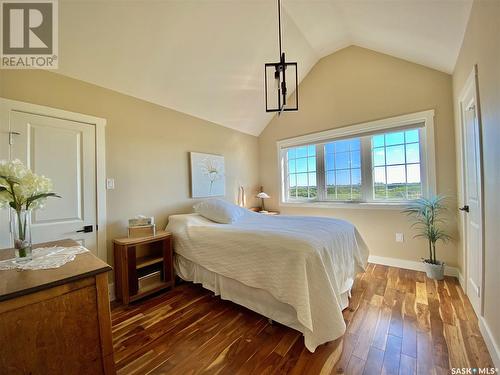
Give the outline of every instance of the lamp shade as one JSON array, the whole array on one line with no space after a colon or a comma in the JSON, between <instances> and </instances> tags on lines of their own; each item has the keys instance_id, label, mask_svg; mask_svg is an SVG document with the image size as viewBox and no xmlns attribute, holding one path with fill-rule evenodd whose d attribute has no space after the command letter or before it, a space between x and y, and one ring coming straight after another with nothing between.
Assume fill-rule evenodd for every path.
<instances>
[{"instance_id":1,"label":"lamp shade","mask_svg":"<svg viewBox=\"0 0 500 375\"><path fill-rule=\"evenodd\" d=\"M261 193L257 194L256 198L257 196L257 198L266 199L270 198L270 196L264 192L259 192Z\"/></svg>"}]
</instances>

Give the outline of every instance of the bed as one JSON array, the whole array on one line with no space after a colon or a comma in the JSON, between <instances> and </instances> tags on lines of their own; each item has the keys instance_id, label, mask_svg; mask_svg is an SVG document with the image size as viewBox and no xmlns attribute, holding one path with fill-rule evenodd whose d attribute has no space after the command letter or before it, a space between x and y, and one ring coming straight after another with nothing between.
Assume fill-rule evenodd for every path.
<instances>
[{"instance_id":1,"label":"bed","mask_svg":"<svg viewBox=\"0 0 500 375\"><path fill-rule=\"evenodd\" d=\"M168 231L173 232L175 257L174 263L176 272L182 279L201 284L222 298L233 301L273 320L302 332L307 350L314 352L317 346L342 336L346 329L341 310L346 308L355 276L366 267L368 255L367 247L354 226L346 221L329 218L297 216L269 216L248 211L234 223L220 224L207 219L199 214L174 215L169 217Z\"/></svg>"}]
</instances>

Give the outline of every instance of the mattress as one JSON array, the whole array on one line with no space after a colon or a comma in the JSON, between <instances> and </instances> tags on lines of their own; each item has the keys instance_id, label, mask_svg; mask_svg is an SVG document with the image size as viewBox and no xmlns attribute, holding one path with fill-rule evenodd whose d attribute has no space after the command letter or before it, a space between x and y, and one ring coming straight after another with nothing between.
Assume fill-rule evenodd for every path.
<instances>
[{"instance_id":1,"label":"mattress","mask_svg":"<svg viewBox=\"0 0 500 375\"><path fill-rule=\"evenodd\" d=\"M366 266L368 251L356 228L346 221L328 218L289 216L271 216L249 213L234 224L217 224L195 214L170 216L167 228L174 236L174 249L176 253L176 266L182 278L182 265L186 279L208 285L212 279L212 288L207 288L222 294L233 301L298 330L304 334L306 348L313 352L317 346L340 337L346 330L341 310L347 306L346 296L351 289L355 275ZM201 267L191 270L191 277L187 277L188 265L187 261ZM249 303L248 293L255 294L258 290L257 302ZM245 285L246 289L238 291L235 285ZM198 272L197 280L192 272ZM225 285L221 288L221 280ZM231 293L226 289L231 287Z\"/></svg>"}]
</instances>

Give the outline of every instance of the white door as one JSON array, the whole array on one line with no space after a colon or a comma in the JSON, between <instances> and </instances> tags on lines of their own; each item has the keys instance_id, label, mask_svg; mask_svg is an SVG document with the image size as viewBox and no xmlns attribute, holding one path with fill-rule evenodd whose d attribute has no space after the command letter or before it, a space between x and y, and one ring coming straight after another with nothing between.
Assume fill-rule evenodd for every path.
<instances>
[{"instance_id":1,"label":"white door","mask_svg":"<svg viewBox=\"0 0 500 375\"><path fill-rule=\"evenodd\" d=\"M33 213L32 218L32 238L34 243L44 242L68 238L76 240L97 255L96 217L96 142L95 125L14 110L9 110L8 118L11 143L10 148L10 159L19 159L36 173L49 177L53 183L53 190L63 198L49 198L45 207Z\"/></svg>"},{"instance_id":2,"label":"white door","mask_svg":"<svg viewBox=\"0 0 500 375\"><path fill-rule=\"evenodd\" d=\"M463 147L464 206L460 208L464 214L466 253L466 284L467 294L478 316L481 316L481 293L482 295L483 261L482 209L481 178L481 141L480 124L476 94L475 73L468 82L461 100Z\"/></svg>"}]
</instances>

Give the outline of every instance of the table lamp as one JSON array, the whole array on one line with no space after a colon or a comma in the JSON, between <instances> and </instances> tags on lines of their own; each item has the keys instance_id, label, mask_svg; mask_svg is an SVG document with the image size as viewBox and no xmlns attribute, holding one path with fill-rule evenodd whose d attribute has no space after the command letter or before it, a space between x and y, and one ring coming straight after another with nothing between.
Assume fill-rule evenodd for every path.
<instances>
[{"instance_id":1,"label":"table lamp","mask_svg":"<svg viewBox=\"0 0 500 375\"><path fill-rule=\"evenodd\" d=\"M269 199L270 197L269 195L262 191L256 196L256 197L261 199L262 203L261 206L261 210L260 212L266 213L267 211L265 209L264 203L264 199Z\"/></svg>"}]
</instances>

